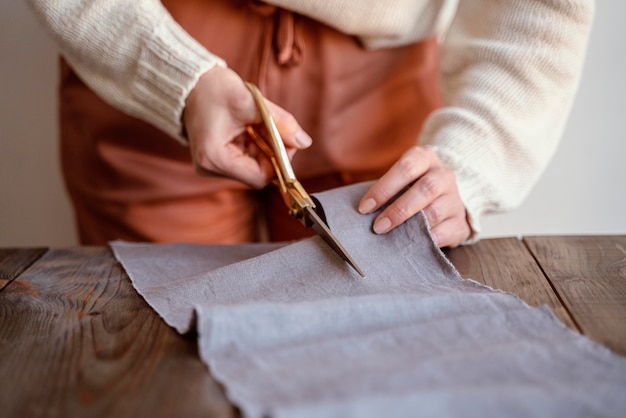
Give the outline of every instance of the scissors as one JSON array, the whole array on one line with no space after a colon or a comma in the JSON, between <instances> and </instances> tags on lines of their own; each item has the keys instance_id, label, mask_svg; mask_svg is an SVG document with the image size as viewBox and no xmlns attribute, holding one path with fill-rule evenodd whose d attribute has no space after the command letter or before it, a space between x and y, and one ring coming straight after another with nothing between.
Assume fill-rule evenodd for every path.
<instances>
[{"instance_id":1,"label":"scissors","mask_svg":"<svg viewBox=\"0 0 626 418\"><path fill-rule=\"evenodd\" d=\"M265 129L264 136L259 130L252 126L248 126L246 130L254 142L265 155L270 159L276 174L275 182L289 211L289 215L298 220L306 227L312 227L315 232L343 259L364 278L364 273L331 231L328 226L316 210L316 205L313 199L305 190L301 184L296 178L283 142L275 122L266 105L262 94L254 84L246 81L246 85L251 92L256 105L260 112Z\"/></svg>"}]
</instances>

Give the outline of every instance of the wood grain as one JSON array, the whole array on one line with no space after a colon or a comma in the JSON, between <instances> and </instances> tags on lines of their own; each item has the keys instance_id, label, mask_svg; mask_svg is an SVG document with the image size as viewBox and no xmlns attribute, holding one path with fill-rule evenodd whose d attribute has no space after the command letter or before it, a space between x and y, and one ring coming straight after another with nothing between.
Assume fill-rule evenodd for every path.
<instances>
[{"instance_id":1,"label":"wood grain","mask_svg":"<svg viewBox=\"0 0 626 418\"><path fill-rule=\"evenodd\" d=\"M538 265L522 241L515 238L495 238L481 241L473 245L460 247L446 250L446 255L464 279L473 279L490 287L515 294L531 306L547 305L563 323L575 330L579 331L567 310L563 306Z\"/></svg>"},{"instance_id":2,"label":"wood grain","mask_svg":"<svg viewBox=\"0 0 626 418\"><path fill-rule=\"evenodd\" d=\"M64 250L26 249L0 250L0 323L0 417L17 417L198 416L232 417L238 413L224 397L222 389L211 377L198 355L196 335L181 336L165 324L132 287L128 278L108 249L82 247ZM471 278L494 288L514 293L532 306L547 304L565 324L575 329L577 324L586 335L622 354L626 354L626 236L579 237L529 237L523 241L513 238L483 240L475 245L449 250L445 253L464 278Z\"/></svg>"},{"instance_id":3,"label":"wood grain","mask_svg":"<svg viewBox=\"0 0 626 418\"><path fill-rule=\"evenodd\" d=\"M198 357L196 336L181 336L167 326L133 289L126 275L107 249L83 247L69 250L51 250L19 277L0 294L0 404L2 417L91 417L120 416L146 417L199 416L229 417L237 414Z\"/></svg>"},{"instance_id":4,"label":"wood grain","mask_svg":"<svg viewBox=\"0 0 626 418\"><path fill-rule=\"evenodd\" d=\"M48 250L45 248L4 248L0 250L0 292L20 274Z\"/></svg>"},{"instance_id":5,"label":"wood grain","mask_svg":"<svg viewBox=\"0 0 626 418\"><path fill-rule=\"evenodd\" d=\"M584 333L592 339L605 345L622 354L626 354L626 236L555 236L551 237L527 237L525 241L571 313Z\"/></svg>"}]
</instances>

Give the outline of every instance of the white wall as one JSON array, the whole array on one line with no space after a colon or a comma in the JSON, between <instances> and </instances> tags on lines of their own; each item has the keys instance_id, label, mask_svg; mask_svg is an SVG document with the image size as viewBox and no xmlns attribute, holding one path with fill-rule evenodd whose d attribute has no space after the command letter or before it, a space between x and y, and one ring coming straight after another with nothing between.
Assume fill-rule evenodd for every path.
<instances>
[{"instance_id":1,"label":"white wall","mask_svg":"<svg viewBox=\"0 0 626 418\"><path fill-rule=\"evenodd\" d=\"M60 178L57 145L56 100L57 70L57 56L54 46L40 27L23 0L1 0L0 5L0 246L27 246L31 245L62 246L76 243L69 203Z\"/></svg>"},{"instance_id":2,"label":"white wall","mask_svg":"<svg viewBox=\"0 0 626 418\"><path fill-rule=\"evenodd\" d=\"M580 91L560 148L541 180L524 205L513 213L489 217L484 223L484 236L536 234L626 233L626 196L624 184L626 180L626 136L623 123L626 119L626 48L623 44L626 34L623 18L626 14L626 2L598 1L596 20ZM56 95L57 62L54 46L40 28L22 0L3 0L0 5L0 246L68 246L76 243L70 207L60 177L57 148Z\"/></svg>"}]
</instances>

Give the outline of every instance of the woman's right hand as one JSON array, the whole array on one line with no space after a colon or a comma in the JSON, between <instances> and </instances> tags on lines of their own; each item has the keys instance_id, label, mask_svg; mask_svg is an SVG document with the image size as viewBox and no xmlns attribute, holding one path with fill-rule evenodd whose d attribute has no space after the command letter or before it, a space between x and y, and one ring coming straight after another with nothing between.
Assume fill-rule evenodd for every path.
<instances>
[{"instance_id":1,"label":"woman's right hand","mask_svg":"<svg viewBox=\"0 0 626 418\"><path fill-rule=\"evenodd\" d=\"M250 140L245 131L247 126L261 122L261 117L251 93L241 78L231 69L220 67L214 67L201 76L198 82L187 98L183 118L183 123L185 127L193 161L197 171L202 174L224 176L238 180L254 188L260 189L267 185L276 175L269 160L257 146ZM290 158L297 150L307 148L313 141L289 112L266 100L269 109L276 123Z\"/></svg>"}]
</instances>

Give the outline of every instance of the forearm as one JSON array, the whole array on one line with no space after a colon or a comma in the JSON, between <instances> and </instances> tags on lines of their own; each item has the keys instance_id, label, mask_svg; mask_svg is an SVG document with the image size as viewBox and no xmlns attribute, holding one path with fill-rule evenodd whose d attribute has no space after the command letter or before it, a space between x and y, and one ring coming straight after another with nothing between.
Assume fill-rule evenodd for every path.
<instances>
[{"instance_id":1,"label":"forearm","mask_svg":"<svg viewBox=\"0 0 626 418\"><path fill-rule=\"evenodd\" d=\"M420 143L434 147L443 161L455 171L461 195L469 213L475 231L479 229L478 219L483 214L508 210L519 205L539 178L557 146L577 89L593 15L593 0L535 0L509 0L497 2L460 2L458 14L442 47L442 82L445 106L430 116L425 125Z\"/></svg>"},{"instance_id":2,"label":"forearm","mask_svg":"<svg viewBox=\"0 0 626 418\"><path fill-rule=\"evenodd\" d=\"M27 0L59 47L61 53L85 83L106 101L123 111L148 122L176 137L181 133L181 116L186 98L200 76L215 65L223 65L223 61L207 51L177 24L158 0Z\"/></svg>"}]
</instances>

